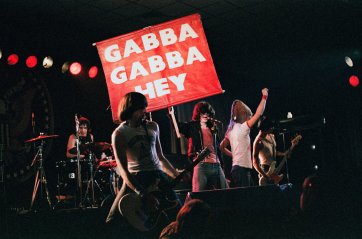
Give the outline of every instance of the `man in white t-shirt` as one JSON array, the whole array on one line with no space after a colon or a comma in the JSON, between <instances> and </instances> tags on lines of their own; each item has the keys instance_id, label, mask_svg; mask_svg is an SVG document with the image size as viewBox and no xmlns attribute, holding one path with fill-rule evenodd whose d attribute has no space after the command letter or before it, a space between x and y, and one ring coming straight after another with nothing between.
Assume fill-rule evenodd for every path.
<instances>
[{"instance_id":1,"label":"man in white t-shirt","mask_svg":"<svg viewBox=\"0 0 362 239\"><path fill-rule=\"evenodd\" d=\"M232 158L232 171L231 169L232 183L233 187L251 186L252 182L251 176L252 162L251 153L250 130L264 112L269 89L265 88L262 91L262 98L254 115L248 106L238 99L234 101L231 107L231 117L225 137L220 145L221 150L228 156Z\"/></svg>"}]
</instances>

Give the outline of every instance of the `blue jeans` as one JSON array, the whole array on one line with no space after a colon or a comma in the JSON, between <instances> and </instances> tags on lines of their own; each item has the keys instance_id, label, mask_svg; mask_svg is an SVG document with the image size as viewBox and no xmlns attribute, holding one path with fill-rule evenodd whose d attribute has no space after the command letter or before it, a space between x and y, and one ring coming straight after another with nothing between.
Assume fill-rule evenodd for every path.
<instances>
[{"instance_id":1,"label":"blue jeans","mask_svg":"<svg viewBox=\"0 0 362 239\"><path fill-rule=\"evenodd\" d=\"M219 163L206 163L200 162L194 169L192 181L192 191L194 192L203 191L201 190L221 189L228 188L224 173Z\"/></svg>"},{"instance_id":2,"label":"blue jeans","mask_svg":"<svg viewBox=\"0 0 362 239\"><path fill-rule=\"evenodd\" d=\"M231 174L232 178L234 187L244 187L251 186L253 185L253 181L251 175L251 169L235 165L232 167Z\"/></svg>"}]
</instances>

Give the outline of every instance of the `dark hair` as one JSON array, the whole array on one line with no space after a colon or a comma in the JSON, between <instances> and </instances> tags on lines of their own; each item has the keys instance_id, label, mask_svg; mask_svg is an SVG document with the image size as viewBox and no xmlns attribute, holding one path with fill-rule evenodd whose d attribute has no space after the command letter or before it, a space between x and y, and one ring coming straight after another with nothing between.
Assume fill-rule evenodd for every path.
<instances>
[{"instance_id":1,"label":"dark hair","mask_svg":"<svg viewBox=\"0 0 362 239\"><path fill-rule=\"evenodd\" d=\"M89 119L88 119L84 117L80 117L79 120L79 125L86 125L89 129L90 127L90 123Z\"/></svg>"},{"instance_id":2,"label":"dark hair","mask_svg":"<svg viewBox=\"0 0 362 239\"><path fill-rule=\"evenodd\" d=\"M186 202L182 208L178 212L176 219L180 225L180 235L197 235L201 236L205 228L211 213L210 206L205 202L199 199L191 199L190 201Z\"/></svg>"},{"instance_id":3,"label":"dark hair","mask_svg":"<svg viewBox=\"0 0 362 239\"><path fill-rule=\"evenodd\" d=\"M129 92L121 98L118 108L120 121L125 121L131 118L132 114L136 111L140 109L146 108L148 105L146 97L142 94L137 92Z\"/></svg>"},{"instance_id":4,"label":"dark hair","mask_svg":"<svg viewBox=\"0 0 362 239\"><path fill-rule=\"evenodd\" d=\"M200 120L200 114L203 114L208 113L210 117L214 117L215 115L215 111L211 105L207 102L206 101L202 101L198 103L194 106L194 108L192 118L192 120Z\"/></svg>"},{"instance_id":5,"label":"dark hair","mask_svg":"<svg viewBox=\"0 0 362 239\"><path fill-rule=\"evenodd\" d=\"M272 120L265 116L261 117L258 123L258 126L259 130L264 131L266 131L272 129L274 126L274 122Z\"/></svg>"}]
</instances>

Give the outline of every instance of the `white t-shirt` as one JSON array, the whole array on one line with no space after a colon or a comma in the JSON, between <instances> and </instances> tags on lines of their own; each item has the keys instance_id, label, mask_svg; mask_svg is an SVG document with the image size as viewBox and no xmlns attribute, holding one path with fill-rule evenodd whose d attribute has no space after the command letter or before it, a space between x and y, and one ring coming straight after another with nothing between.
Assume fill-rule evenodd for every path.
<instances>
[{"instance_id":1,"label":"white t-shirt","mask_svg":"<svg viewBox=\"0 0 362 239\"><path fill-rule=\"evenodd\" d=\"M252 168L251 152L250 137L250 129L246 122L245 122L241 124L239 123L235 123L232 130L229 131L226 136L230 143L232 155L233 155L232 161L232 165L234 166L236 165L247 168Z\"/></svg>"},{"instance_id":2,"label":"white t-shirt","mask_svg":"<svg viewBox=\"0 0 362 239\"><path fill-rule=\"evenodd\" d=\"M155 144L158 133L158 125L154 122L147 122L147 129L149 137L148 139L144 126L140 126L136 128L131 127L126 124L126 122L122 122L119 127L114 131L120 136L120 141L126 143L126 153L128 164L128 168L129 172L133 173L143 171L162 170L161 164L157 155Z\"/></svg>"}]
</instances>

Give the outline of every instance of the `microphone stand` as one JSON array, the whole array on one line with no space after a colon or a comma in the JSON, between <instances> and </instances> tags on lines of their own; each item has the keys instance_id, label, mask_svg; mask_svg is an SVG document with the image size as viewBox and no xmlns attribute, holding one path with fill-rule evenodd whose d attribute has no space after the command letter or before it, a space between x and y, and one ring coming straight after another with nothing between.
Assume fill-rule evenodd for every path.
<instances>
[{"instance_id":1,"label":"microphone stand","mask_svg":"<svg viewBox=\"0 0 362 239\"><path fill-rule=\"evenodd\" d=\"M81 208L83 200L82 199L82 185L81 170L80 157L80 153L79 144L80 146L79 137L79 121L76 113L75 117L76 131L76 142L77 160L77 177L78 191L77 195L79 198L78 202L79 201L80 203L79 205Z\"/></svg>"}]
</instances>

